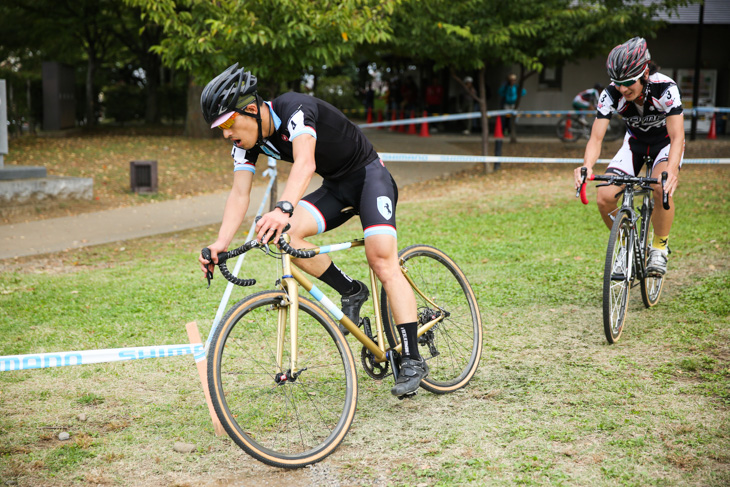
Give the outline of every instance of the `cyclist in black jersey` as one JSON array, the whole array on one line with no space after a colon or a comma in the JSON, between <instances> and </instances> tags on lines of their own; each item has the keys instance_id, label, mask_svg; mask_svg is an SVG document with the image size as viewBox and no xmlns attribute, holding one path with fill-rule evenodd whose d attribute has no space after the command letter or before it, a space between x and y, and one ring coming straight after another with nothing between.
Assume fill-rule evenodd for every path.
<instances>
[{"instance_id":1,"label":"cyclist in black jersey","mask_svg":"<svg viewBox=\"0 0 730 487\"><path fill-rule=\"evenodd\" d=\"M304 239L342 225L352 214L342 214L342 208L352 206L359 213L364 232L366 257L385 289L404 345L400 374L391 392L398 396L414 392L429 371L416 346L409 347L405 344L417 344L417 314L415 297L399 267L395 211L398 193L394 180L363 133L338 110L323 100L299 93L286 93L269 102L257 95L257 77L234 64L208 83L201 96L201 108L207 122L223 131L223 136L233 142L234 177L217 240L208 247L215 263L219 252L227 250L244 218L248 205L255 166L259 155L263 154L293 163L290 174L276 209L263 215L255 227L260 240L276 239L288 223L292 226L288 232L295 248L314 247ZM293 259L296 265L338 291L342 297L342 310L355 324L359 324L359 309L370 294L365 285L351 278L336 266L325 253L310 259ZM323 185L311 194L303 196L315 171L324 179ZM203 271L213 270L214 266L200 255L199 260Z\"/></svg>"},{"instance_id":2,"label":"cyclist in black jersey","mask_svg":"<svg viewBox=\"0 0 730 487\"><path fill-rule=\"evenodd\" d=\"M677 187L684 150L684 133L683 112L680 93L676 84L672 79L657 72L656 66L650 62L651 57L644 38L635 37L613 49L608 56L606 66L611 83L601 94L598 102L596 118L593 124L590 138L585 151L584 162L589 178L601 151L602 141L614 110L622 116L628 129L622 146L610 163L606 173L638 175L646 155L652 156L652 177L659 178L664 170L668 175L665 190L670 199L670 210L665 210L661 204L662 190L660 184L654 187L655 207L652 218L655 234L649 254L647 269L650 273L664 275L667 269L668 239L674 217L675 206L671 200ZM612 227L612 214L616 211L618 200L616 188L612 186L598 187L597 202L600 213L608 228ZM574 170L575 187L579 187L581 182L580 167Z\"/></svg>"}]
</instances>

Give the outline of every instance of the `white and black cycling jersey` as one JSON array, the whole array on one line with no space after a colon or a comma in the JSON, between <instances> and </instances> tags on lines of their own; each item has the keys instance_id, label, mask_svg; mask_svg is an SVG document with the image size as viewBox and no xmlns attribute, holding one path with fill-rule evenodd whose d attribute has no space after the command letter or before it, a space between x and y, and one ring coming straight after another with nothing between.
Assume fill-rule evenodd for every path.
<instances>
[{"instance_id":1,"label":"white and black cycling jersey","mask_svg":"<svg viewBox=\"0 0 730 487\"><path fill-rule=\"evenodd\" d=\"M293 151L292 140L303 134L309 134L317 139L315 154L316 172L325 179L338 180L353 172L362 168L379 158L372 145L357 126L350 121L341 111L323 100L304 94L288 92L267 103L276 129L265 141L263 145L247 150L234 146L232 152L234 163L234 171L241 170L255 171L255 164L258 157L262 152L277 159L293 162Z\"/></svg>"},{"instance_id":2,"label":"white and black cycling jersey","mask_svg":"<svg viewBox=\"0 0 730 487\"><path fill-rule=\"evenodd\" d=\"M629 134L643 142L652 144L668 138L668 133L666 127L666 117L683 113L680 93L676 83L670 78L660 73L649 75L647 95L643 105L638 105L625 99L614 84L612 83L601 93L597 107L597 118L610 119L614 110L621 115L626 124Z\"/></svg>"}]
</instances>

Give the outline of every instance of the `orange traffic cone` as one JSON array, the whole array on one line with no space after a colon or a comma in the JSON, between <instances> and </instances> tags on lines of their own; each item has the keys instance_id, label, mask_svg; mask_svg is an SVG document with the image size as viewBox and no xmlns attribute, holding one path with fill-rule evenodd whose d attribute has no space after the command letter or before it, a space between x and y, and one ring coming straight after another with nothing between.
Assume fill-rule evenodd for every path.
<instances>
[{"instance_id":1,"label":"orange traffic cone","mask_svg":"<svg viewBox=\"0 0 730 487\"><path fill-rule=\"evenodd\" d=\"M568 140L573 139L573 136L571 131L572 121L571 117L568 117L566 121L564 132L564 139Z\"/></svg>"},{"instance_id":2,"label":"orange traffic cone","mask_svg":"<svg viewBox=\"0 0 730 487\"><path fill-rule=\"evenodd\" d=\"M383 113L381 109L378 110L377 122L383 122ZM376 128L379 130L381 130L384 128L381 126Z\"/></svg>"},{"instance_id":3,"label":"orange traffic cone","mask_svg":"<svg viewBox=\"0 0 730 487\"><path fill-rule=\"evenodd\" d=\"M494 133L495 147L494 155L497 157L502 157L503 131L502 125L501 116L498 116L495 125ZM501 163L496 161L493 166L495 171L500 169Z\"/></svg>"},{"instance_id":4,"label":"orange traffic cone","mask_svg":"<svg viewBox=\"0 0 730 487\"><path fill-rule=\"evenodd\" d=\"M369 124L373 122L372 107L368 107L367 111L367 115L366 122L367 123Z\"/></svg>"},{"instance_id":5,"label":"orange traffic cone","mask_svg":"<svg viewBox=\"0 0 730 487\"><path fill-rule=\"evenodd\" d=\"M398 126L398 131L401 132L406 132L406 129L405 124L403 124ZM404 110L402 109L401 108L400 116L400 120L404 120L405 116Z\"/></svg>"},{"instance_id":6,"label":"orange traffic cone","mask_svg":"<svg viewBox=\"0 0 730 487\"><path fill-rule=\"evenodd\" d=\"M391 121L396 121L397 119L396 111L394 110L392 110L392 114ZM398 130L398 127L395 125L391 125L389 129L389 131L393 132Z\"/></svg>"},{"instance_id":7,"label":"orange traffic cone","mask_svg":"<svg viewBox=\"0 0 730 487\"><path fill-rule=\"evenodd\" d=\"M408 132L408 134L413 135L417 134L416 127L415 129L415 125L412 121L409 125ZM413 110L411 110L410 118L412 119L415 118L415 111Z\"/></svg>"},{"instance_id":8,"label":"orange traffic cone","mask_svg":"<svg viewBox=\"0 0 730 487\"><path fill-rule=\"evenodd\" d=\"M707 139L713 140L717 139L716 128L716 113L713 113L713 114L709 131L707 137Z\"/></svg>"},{"instance_id":9,"label":"orange traffic cone","mask_svg":"<svg viewBox=\"0 0 730 487\"><path fill-rule=\"evenodd\" d=\"M503 139L503 131L501 119L501 116L498 116L495 125L494 136L492 137L496 140L500 140Z\"/></svg>"},{"instance_id":10,"label":"orange traffic cone","mask_svg":"<svg viewBox=\"0 0 730 487\"><path fill-rule=\"evenodd\" d=\"M427 121L424 121L421 125L420 136L423 137L430 137L429 129ZM428 116L427 111L423 110L423 117L427 117Z\"/></svg>"}]
</instances>

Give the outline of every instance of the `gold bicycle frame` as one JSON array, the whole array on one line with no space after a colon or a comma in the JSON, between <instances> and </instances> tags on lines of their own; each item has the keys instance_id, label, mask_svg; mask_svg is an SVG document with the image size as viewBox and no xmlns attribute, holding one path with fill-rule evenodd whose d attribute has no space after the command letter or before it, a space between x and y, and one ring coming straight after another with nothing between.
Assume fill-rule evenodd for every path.
<instances>
[{"instance_id":1,"label":"gold bicycle frame","mask_svg":"<svg viewBox=\"0 0 730 487\"><path fill-rule=\"evenodd\" d=\"M400 353L402 349L402 343L393 348L386 348L383 322L381 316L381 305L377 290L377 279L373 269L369 266L370 287L372 294L375 324L378 343L373 341L318 289L313 293L314 285L301 271L292 264L292 256L284 252L282 256L282 274L281 285L287 296L288 303L283 303L279 308L277 334L277 362L278 372L284 373L283 355L287 321L289 322L291 351L290 356L290 373L295 375L298 371L297 361L298 353L298 339L299 285L313 296L325 310L336 316L342 314L339 322L365 347L373 354L376 362L381 363L387 360L386 352L393 350ZM414 292L421 296L435 309L440 309L433 300L424 294L416 285L409 275L405 263L401 259L400 263L401 269ZM364 239L357 239L330 247L338 247L334 250L343 250L356 247L364 246ZM442 316L430 321L419 327L417 335L421 336L442 320ZM312 250L319 254L324 247L317 247ZM290 240L289 236L284 234L287 244Z\"/></svg>"}]
</instances>

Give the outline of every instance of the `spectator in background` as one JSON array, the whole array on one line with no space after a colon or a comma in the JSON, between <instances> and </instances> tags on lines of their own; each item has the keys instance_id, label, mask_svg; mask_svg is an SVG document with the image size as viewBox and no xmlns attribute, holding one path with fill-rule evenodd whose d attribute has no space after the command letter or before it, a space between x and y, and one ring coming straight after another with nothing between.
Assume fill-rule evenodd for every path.
<instances>
[{"instance_id":1,"label":"spectator in background","mask_svg":"<svg viewBox=\"0 0 730 487\"><path fill-rule=\"evenodd\" d=\"M401 85L400 81L397 76L392 78L389 84L388 91L388 101L389 119L393 118L394 113L397 119L399 116L399 111L401 107L402 96L401 95Z\"/></svg>"},{"instance_id":2,"label":"spectator in background","mask_svg":"<svg viewBox=\"0 0 730 487\"><path fill-rule=\"evenodd\" d=\"M517 76L514 74L510 74L507 78L506 82L499 88L500 104L500 109L515 110L518 98L518 91ZM510 132L512 120L513 117L506 117L505 132ZM526 96L526 91L523 87L521 91L521 97Z\"/></svg>"},{"instance_id":3,"label":"spectator in background","mask_svg":"<svg viewBox=\"0 0 730 487\"><path fill-rule=\"evenodd\" d=\"M425 98L426 108L429 115L441 112L443 103L444 90L440 83L438 78L434 76L431 82L425 89Z\"/></svg>"},{"instance_id":4,"label":"spectator in background","mask_svg":"<svg viewBox=\"0 0 730 487\"><path fill-rule=\"evenodd\" d=\"M477 94L476 89L473 84L473 78L470 76L466 76L463 80L465 89L464 100L464 108L466 112L480 110L476 99ZM466 135L470 134L472 129L475 125L475 119L466 119L466 129L462 132Z\"/></svg>"},{"instance_id":5,"label":"spectator in background","mask_svg":"<svg viewBox=\"0 0 730 487\"><path fill-rule=\"evenodd\" d=\"M405 117L407 118L411 116L411 111L415 111L417 108L418 88L412 77L408 76L405 81L401 86L402 108L405 112Z\"/></svg>"},{"instance_id":6,"label":"spectator in background","mask_svg":"<svg viewBox=\"0 0 730 487\"><path fill-rule=\"evenodd\" d=\"M370 109L374 108L375 92L372 87L372 83L368 82L365 87L363 91L363 102L366 113Z\"/></svg>"},{"instance_id":7,"label":"spectator in background","mask_svg":"<svg viewBox=\"0 0 730 487\"><path fill-rule=\"evenodd\" d=\"M431 83L425 89L425 102L428 115L433 116L433 115L442 111L443 103L444 90L437 77L433 76Z\"/></svg>"},{"instance_id":8,"label":"spectator in background","mask_svg":"<svg viewBox=\"0 0 730 487\"><path fill-rule=\"evenodd\" d=\"M473 78L470 76L466 76L463 81L465 87L464 102L465 111L480 112L481 108L478 99L479 95L473 83ZM480 118L466 119L467 125L463 133L468 134L473 132L477 133L481 132L481 125ZM490 96L490 89L488 85L485 85L486 95L486 100L489 100Z\"/></svg>"}]
</instances>

